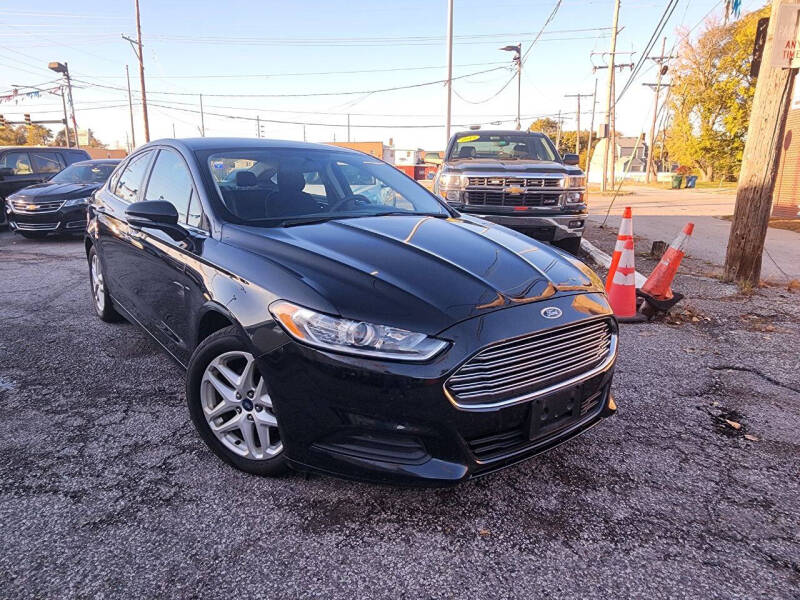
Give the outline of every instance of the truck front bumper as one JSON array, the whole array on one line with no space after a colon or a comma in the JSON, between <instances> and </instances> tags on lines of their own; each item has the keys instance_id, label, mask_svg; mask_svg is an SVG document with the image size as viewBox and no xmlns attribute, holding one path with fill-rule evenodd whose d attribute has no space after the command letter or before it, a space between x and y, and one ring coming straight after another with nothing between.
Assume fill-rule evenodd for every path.
<instances>
[{"instance_id":1,"label":"truck front bumper","mask_svg":"<svg viewBox=\"0 0 800 600\"><path fill-rule=\"evenodd\" d=\"M461 212L487 220L522 232L542 241L557 241L569 238L582 237L588 215L584 212L572 214L546 214L538 215L506 213L502 214L485 212L468 206L464 206L457 209Z\"/></svg>"}]
</instances>

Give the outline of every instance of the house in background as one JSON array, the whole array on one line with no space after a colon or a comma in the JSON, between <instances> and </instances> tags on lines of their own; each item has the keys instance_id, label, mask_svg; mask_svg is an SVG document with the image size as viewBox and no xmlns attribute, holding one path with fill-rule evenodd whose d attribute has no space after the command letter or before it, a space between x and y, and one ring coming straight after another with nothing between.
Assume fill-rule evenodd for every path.
<instances>
[{"instance_id":1,"label":"house in background","mask_svg":"<svg viewBox=\"0 0 800 600\"><path fill-rule=\"evenodd\" d=\"M615 178L639 179L643 180L646 172L648 147L644 140L644 136L638 137L627 137L617 136L615 145L616 159ZM602 180L603 163L608 137L599 140L595 146L590 162L589 175L589 182L598 183ZM611 155L609 155L609 165L611 162Z\"/></svg>"}]
</instances>

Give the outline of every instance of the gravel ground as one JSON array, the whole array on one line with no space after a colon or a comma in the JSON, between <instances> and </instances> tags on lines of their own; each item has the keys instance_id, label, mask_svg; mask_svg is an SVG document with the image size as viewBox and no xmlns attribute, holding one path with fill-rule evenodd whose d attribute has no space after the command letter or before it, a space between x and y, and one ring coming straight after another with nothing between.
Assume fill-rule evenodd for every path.
<instances>
[{"instance_id":1,"label":"gravel ground","mask_svg":"<svg viewBox=\"0 0 800 600\"><path fill-rule=\"evenodd\" d=\"M61 240L27 241L0 232L0 389L0 598L176 597L355 598L800 598L800 457L797 433L800 429L800 294L770 287L747 297L711 278L681 275L674 287L690 296L681 313L666 322L623 326L615 389L620 412L583 436L547 454L501 472L446 490L399 489L342 481L322 476L264 479L239 473L217 460L196 437L185 409L181 371L134 325L105 325L93 315L81 242ZM607 232L596 232L598 242L608 250ZM704 272L689 261L686 271Z\"/></svg>"}]
</instances>

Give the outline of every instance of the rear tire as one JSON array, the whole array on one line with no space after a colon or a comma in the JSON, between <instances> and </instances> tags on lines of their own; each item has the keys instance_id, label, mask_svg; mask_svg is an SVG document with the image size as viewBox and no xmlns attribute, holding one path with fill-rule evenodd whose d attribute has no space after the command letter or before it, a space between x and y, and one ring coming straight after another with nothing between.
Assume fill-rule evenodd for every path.
<instances>
[{"instance_id":1,"label":"rear tire","mask_svg":"<svg viewBox=\"0 0 800 600\"><path fill-rule=\"evenodd\" d=\"M575 256L578 255L581 243L581 237L571 237L569 238L564 238L564 239L552 242L552 246L553 245Z\"/></svg>"},{"instance_id":2,"label":"rear tire","mask_svg":"<svg viewBox=\"0 0 800 600\"><path fill-rule=\"evenodd\" d=\"M224 461L245 472L262 476L277 476L288 470L282 438L274 412L265 377L258 372L258 367L237 329L231 326L213 333L199 344L190 360L186 377L186 393L189 412L197 432L209 448Z\"/></svg>"},{"instance_id":3,"label":"rear tire","mask_svg":"<svg viewBox=\"0 0 800 600\"><path fill-rule=\"evenodd\" d=\"M102 264L93 245L89 251L88 255L90 288L92 296L94 309L100 319L106 322L118 322L124 319L115 309L110 296L105 285L105 280L102 269Z\"/></svg>"}]
</instances>

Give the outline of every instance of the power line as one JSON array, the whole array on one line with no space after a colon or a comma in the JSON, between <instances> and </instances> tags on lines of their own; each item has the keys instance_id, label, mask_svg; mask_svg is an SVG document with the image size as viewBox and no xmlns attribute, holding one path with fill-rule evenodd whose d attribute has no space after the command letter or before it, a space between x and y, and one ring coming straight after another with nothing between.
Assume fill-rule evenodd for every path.
<instances>
[{"instance_id":1,"label":"power line","mask_svg":"<svg viewBox=\"0 0 800 600\"><path fill-rule=\"evenodd\" d=\"M221 93L203 94L210 97L282 98L316 97L325 96L367 95L443 84L447 80L436 80L427 82L369 90L303 93L279 94L226 93ZM127 92L126 88L95 83L81 79L74 80L90 86ZM461 79L508 68L502 66L453 77L453 80ZM196 96L198 92L184 92L150 91L149 94L155 94L179 96Z\"/></svg>"}]
</instances>

